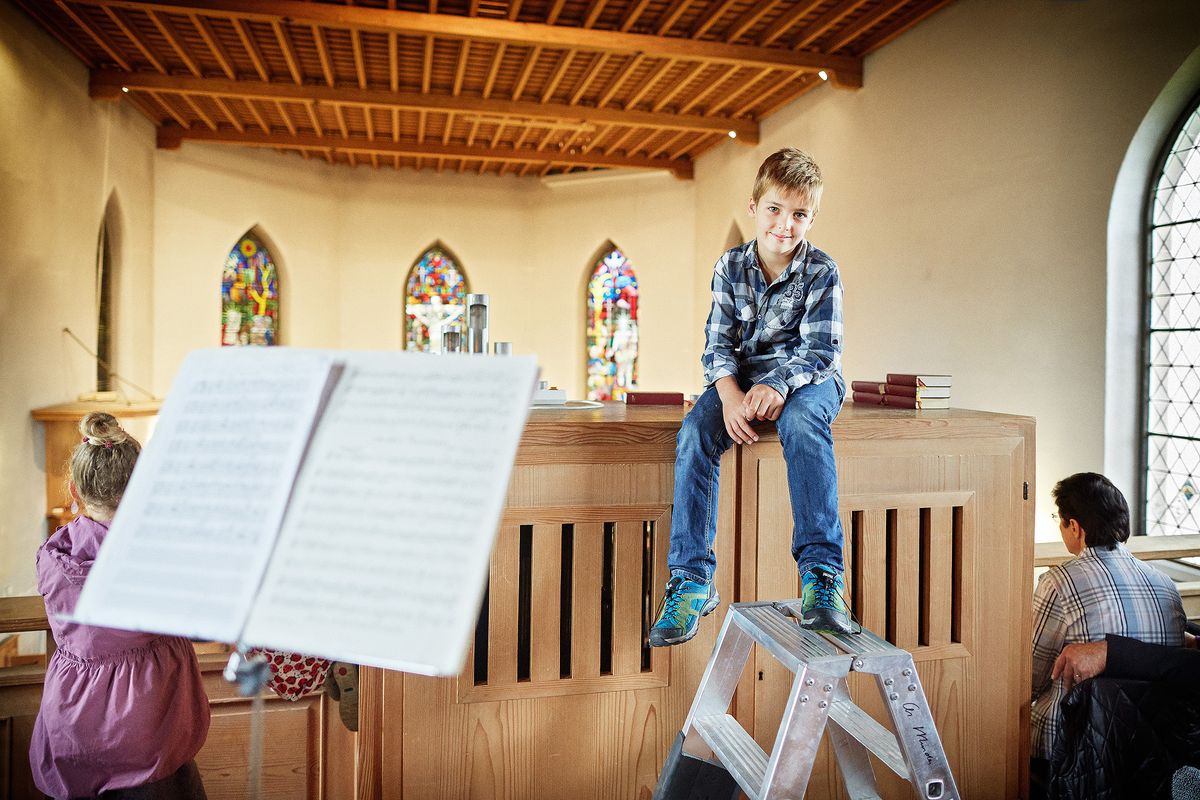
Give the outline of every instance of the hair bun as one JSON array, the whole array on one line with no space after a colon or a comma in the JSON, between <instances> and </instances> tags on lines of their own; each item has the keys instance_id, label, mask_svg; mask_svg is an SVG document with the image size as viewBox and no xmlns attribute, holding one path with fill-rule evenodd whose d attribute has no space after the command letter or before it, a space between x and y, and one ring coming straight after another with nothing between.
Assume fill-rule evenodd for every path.
<instances>
[{"instance_id":1,"label":"hair bun","mask_svg":"<svg viewBox=\"0 0 1200 800\"><path fill-rule=\"evenodd\" d=\"M122 444L132 437L122 428L116 418L106 412L91 412L80 421L79 430L89 445L110 447Z\"/></svg>"}]
</instances>

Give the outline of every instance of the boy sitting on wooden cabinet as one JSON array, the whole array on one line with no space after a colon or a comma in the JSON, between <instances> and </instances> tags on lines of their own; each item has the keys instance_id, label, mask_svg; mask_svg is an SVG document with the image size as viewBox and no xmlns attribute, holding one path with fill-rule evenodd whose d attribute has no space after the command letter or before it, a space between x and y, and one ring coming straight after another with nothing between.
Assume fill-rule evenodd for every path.
<instances>
[{"instance_id":1,"label":"boy sitting on wooden cabinet","mask_svg":"<svg viewBox=\"0 0 1200 800\"><path fill-rule=\"evenodd\" d=\"M841 282L835 261L805 240L820 203L823 185L820 169L807 153L787 147L769 156L760 166L748 207L757 232L754 240L727 251L715 265L703 363L707 388L685 418L678 436L673 511L668 562L671 576L649 638L652 647L688 642L697 631L700 618L715 609L720 600L712 582L717 564L711 547L715 537L720 456L733 444L756 442L755 422L775 421L785 456L793 519L792 557L796 560L802 581L802 625L813 630L851 632L843 592L843 533L837 510L837 480L831 428L846 392L840 370L843 322Z\"/></svg>"}]
</instances>

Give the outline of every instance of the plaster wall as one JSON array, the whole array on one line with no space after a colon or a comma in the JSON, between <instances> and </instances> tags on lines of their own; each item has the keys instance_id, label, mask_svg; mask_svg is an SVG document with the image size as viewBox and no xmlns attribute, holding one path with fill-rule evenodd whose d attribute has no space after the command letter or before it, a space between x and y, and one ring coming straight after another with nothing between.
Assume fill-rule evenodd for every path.
<instances>
[{"instance_id":1,"label":"plaster wall","mask_svg":"<svg viewBox=\"0 0 1200 800\"><path fill-rule=\"evenodd\" d=\"M642 386L685 389L692 372L685 364L700 357L696 337L686 324L692 313L692 185L669 177L636 178L552 189L530 179L338 167L298 158L202 145L159 154L156 177L156 301L166 312L156 319L155 387L164 394L181 360L192 349L218 343L220 267L241 234L254 225L268 237L281 264L281 341L298 346L393 349L403 342L404 283L412 264L428 246L439 240L460 259L473 291L490 294L492 341L511 341L515 353L537 353L544 377L576 399L584 396L584 295L586 275L600 248L611 239L634 263L644 299L639 367Z\"/></svg>"},{"instance_id":2,"label":"plaster wall","mask_svg":"<svg viewBox=\"0 0 1200 800\"><path fill-rule=\"evenodd\" d=\"M68 401L95 388L96 363L61 331L69 326L93 351L96 347L97 314L96 257L99 230L109 201L113 199L115 260L114 313L120 321L115 330L113 365L118 373L138 384L149 387L153 352L151 289L153 283L151 222L154 161L154 130L141 114L123 105L95 102L88 98L86 67L8 3L0 3L0 198L0 374L0 576L0 595L35 593L34 552L45 534L45 486L42 430L29 416L32 408ZM133 388L117 385L132 399L142 399Z\"/></svg>"},{"instance_id":3,"label":"plaster wall","mask_svg":"<svg viewBox=\"0 0 1200 800\"><path fill-rule=\"evenodd\" d=\"M742 219L758 161L781 146L798 146L811 152L824 169L827 189L809 239L838 260L846 290L846 379L882 380L887 372L942 372L954 375L953 405L1037 417L1038 538L1054 538L1050 490L1058 479L1081 470L1105 471L1106 232L1114 183L1132 137L1163 86L1200 41L1200 5L1181 1L1144 3L958 0L866 59L864 88L855 92L820 86L763 123L762 142L753 152L726 145L699 160L696 171L696 252L716 255L731 218ZM693 327L707 302L699 280ZM708 276L709 258L697 258L698 274Z\"/></svg>"}]
</instances>

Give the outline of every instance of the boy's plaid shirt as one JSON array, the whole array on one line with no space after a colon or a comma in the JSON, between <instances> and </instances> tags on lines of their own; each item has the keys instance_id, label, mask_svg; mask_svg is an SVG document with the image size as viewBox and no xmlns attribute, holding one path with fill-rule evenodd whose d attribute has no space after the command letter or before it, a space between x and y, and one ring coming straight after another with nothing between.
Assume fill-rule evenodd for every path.
<instances>
[{"instance_id":1,"label":"boy's plaid shirt","mask_svg":"<svg viewBox=\"0 0 1200 800\"><path fill-rule=\"evenodd\" d=\"M1124 546L1118 544L1114 550L1087 546L1079 557L1050 568L1040 579L1034 594L1032 743L1032 756L1050 759L1060 725L1059 703L1063 697L1062 679L1051 681L1052 667L1065 645L1103 640L1106 634L1115 634L1155 644L1181 646L1185 622L1181 598L1171 579L1133 557Z\"/></svg>"},{"instance_id":2,"label":"boy's plaid shirt","mask_svg":"<svg viewBox=\"0 0 1200 800\"><path fill-rule=\"evenodd\" d=\"M808 383L819 384L832 377L844 388L840 374L843 331L843 291L836 263L824 252L804 241L787 267L775 282L768 287L758 265L754 239L723 254L716 264L712 284L713 302L706 328L706 346L702 359L706 386L727 375L772 387L786 399L792 391Z\"/></svg>"}]
</instances>

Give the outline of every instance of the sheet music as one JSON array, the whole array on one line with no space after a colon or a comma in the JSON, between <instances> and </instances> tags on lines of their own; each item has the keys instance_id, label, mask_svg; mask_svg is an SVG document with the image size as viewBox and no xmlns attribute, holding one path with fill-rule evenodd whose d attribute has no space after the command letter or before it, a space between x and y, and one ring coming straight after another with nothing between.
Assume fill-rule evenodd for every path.
<instances>
[{"instance_id":1,"label":"sheet music","mask_svg":"<svg viewBox=\"0 0 1200 800\"><path fill-rule=\"evenodd\" d=\"M538 368L533 357L437 356L411 353L349 353L345 370L313 439L260 594L245 632L245 642L340 660L430 674L451 675L460 671L478 612L495 533Z\"/></svg>"},{"instance_id":2,"label":"sheet music","mask_svg":"<svg viewBox=\"0 0 1200 800\"><path fill-rule=\"evenodd\" d=\"M239 635L277 533L297 468L333 369L333 353L281 348L220 348L193 352L186 358L162 408L154 436L144 450L72 618L90 624L234 642Z\"/></svg>"}]
</instances>

